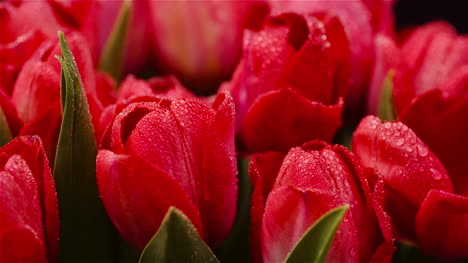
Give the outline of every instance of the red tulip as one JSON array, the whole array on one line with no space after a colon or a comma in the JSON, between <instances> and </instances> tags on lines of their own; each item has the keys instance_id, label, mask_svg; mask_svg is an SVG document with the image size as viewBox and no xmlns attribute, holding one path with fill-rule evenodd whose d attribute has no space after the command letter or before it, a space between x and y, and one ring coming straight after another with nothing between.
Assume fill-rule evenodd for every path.
<instances>
[{"instance_id":1,"label":"red tulip","mask_svg":"<svg viewBox=\"0 0 468 263\"><path fill-rule=\"evenodd\" d=\"M0 69L0 88L10 96L17 76L23 65L45 39L56 36L56 32L61 28L58 22L54 18L51 10L45 1L2 1L0 4L0 27L2 31L0 35Z\"/></svg>"},{"instance_id":2,"label":"red tulip","mask_svg":"<svg viewBox=\"0 0 468 263\"><path fill-rule=\"evenodd\" d=\"M10 130L12 136L17 136L19 132L23 125L23 121L18 117L18 114L15 107L8 96L4 93L4 91L0 89L0 109L4 116L8 125L8 129Z\"/></svg>"},{"instance_id":3,"label":"red tulip","mask_svg":"<svg viewBox=\"0 0 468 263\"><path fill-rule=\"evenodd\" d=\"M350 206L338 230L327 257L326 262L369 262L373 261L390 262L394 251L393 238L389 230L390 224L382 208L382 204L378 197L382 194L381 182L373 182L371 186L366 177L369 172L362 168L351 153L342 146L333 146L326 143L313 141L298 147L292 148L286 156L272 152L254 156L251 162L250 171L254 187L254 191L252 199L252 241L254 258L258 262L282 262L307 229L320 217L333 208L344 205ZM386 240L382 240L382 233ZM383 234L380 227L385 231Z\"/></svg>"},{"instance_id":4,"label":"red tulip","mask_svg":"<svg viewBox=\"0 0 468 263\"><path fill-rule=\"evenodd\" d=\"M347 1L325 0L303 1L305 0L270 0L272 7L272 13L276 14L284 12L315 13L328 13L332 15L336 15L343 25L345 31L349 42L349 47L351 56L352 72L351 91L346 101L348 107L353 111L347 113L357 117L363 109L367 87L370 83L371 72L375 63L380 63L374 56L374 46L377 35L391 36L393 33L393 18L392 7L394 0L359 0Z\"/></svg>"},{"instance_id":5,"label":"red tulip","mask_svg":"<svg viewBox=\"0 0 468 263\"><path fill-rule=\"evenodd\" d=\"M350 74L348 42L342 26L338 19L326 15L314 16L303 16L291 13L270 18L264 28L258 32L246 31L244 45L244 55L230 83L226 83L224 89L232 90L237 108L237 128L242 142L248 151L259 151L276 150L286 152L290 147L299 145L312 139L332 140L337 129L341 125L342 97L346 95Z\"/></svg>"},{"instance_id":6,"label":"red tulip","mask_svg":"<svg viewBox=\"0 0 468 263\"><path fill-rule=\"evenodd\" d=\"M43 141L46 152L50 160L54 160L57 142L61 121L60 92L60 81L61 67L56 57L61 54L60 47L57 40L49 40L44 42L24 65L16 81L12 95L11 100L16 108L20 119L25 123L24 127L20 132L21 135L40 135ZM102 94L110 92L108 87L101 83L105 83L101 74L96 75L92 60L90 51L86 41L82 35L76 32L69 32L67 37L79 69L84 88L86 92L94 126L96 127L99 122L100 115L104 106L100 99L105 95ZM98 92L97 84L101 85Z\"/></svg>"},{"instance_id":7,"label":"red tulip","mask_svg":"<svg viewBox=\"0 0 468 263\"><path fill-rule=\"evenodd\" d=\"M400 76L395 78L395 104L399 113L399 119L414 131L421 139L437 156L441 160L454 184L455 192L462 195L468 195L468 181L466 177L468 170L468 139L466 135L468 131L468 37L457 35L451 26L442 22L435 22L415 29L403 44L401 51L402 55L402 65L396 69Z\"/></svg>"},{"instance_id":8,"label":"red tulip","mask_svg":"<svg viewBox=\"0 0 468 263\"><path fill-rule=\"evenodd\" d=\"M53 0L48 1L54 12L55 17L63 24L72 29L81 32L89 42L93 57L93 61L97 64L99 58L103 51L104 46L107 42L117 20L121 7L126 0L111 1L103 0L75 0L71 1ZM146 32L149 31L149 12L146 0L129 0L131 3L131 12L129 25L126 38L124 62L124 73L132 72L135 73L143 67L149 58L150 38Z\"/></svg>"},{"instance_id":9,"label":"red tulip","mask_svg":"<svg viewBox=\"0 0 468 263\"><path fill-rule=\"evenodd\" d=\"M153 77L147 81L135 78L133 75L128 75L115 95L116 98L108 98L107 101L115 104L108 105L103 111L99 120L99 124L95 129L97 134L98 142L108 148L111 129L110 125L114 117L122 111L125 107L134 102L149 101L153 100L155 98L169 98L173 99L178 98L193 98L196 96L187 90L172 76L166 77ZM105 138L102 137L105 133L109 134ZM98 91L102 90L102 86L99 90ZM110 95L107 93L103 95Z\"/></svg>"},{"instance_id":10,"label":"red tulip","mask_svg":"<svg viewBox=\"0 0 468 263\"><path fill-rule=\"evenodd\" d=\"M417 243L425 253L447 259L458 259L468 257L467 249L468 243L468 231L465 227L468 223L468 211L466 207L468 196L453 194L453 184L443 165L436 156L416 135L412 130L400 122L391 122L381 123L377 117L369 116L363 120L353 135L353 150L360 160L363 166L373 168L384 180L386 196L386 209L391 218L393 228L399 239L406 239Z\"/></svg>"},{"instance_id":11,"label":"red tulip","mask_svg":"<svg viewBox=\"0 0 468 263\"><path fill-rule=\"evenodd\" d=\"M97 176L99 188L104 205L112 221L124 239L141 251L157 230L168 208L173 205L186 214L209 245L219 244L230 231L236 211L237 195L237 169L235 155L233 131L234 107L231 97L227 94L220 94L211 107L193 99L160 99L152 97L141 97L140 102L130 103L115 115L109 128L110 132L102 139L109 142L109 150L100 150L97 159Z\"/></svg>"},{"instance_id":12,"label":"red tulip","mask_svg":"<svg viewBox=\"0 0 468 263\"><path fill-rule=\"evenodd\" d=\"M264 1L251 0L243 1L236 1L232 0L222 1L209 0L205 1L183 1L149 1L150 11L150 19L153 32L153 46L163 69L167 70L185 82L190 83L194 89L202 93L212 93L219 83L229 77L237 64L241 54L242 42L242 33L245 28L258 28L263 17L268 13L269 9Z\"/></svg>"},{"instance_id":13,"label":"red tulip","mask_svg":"<svg viewBox=\"0 0 468 263\"><path fill-rule=\"evenodd\" d=\"M0 262L55 262L58 250L59 229L57 199L55 188L48 162L43 149L41 141L37 136L22 136L15 139L0 150L0 201L0 247Z\"/></svg>"}]
</instances>

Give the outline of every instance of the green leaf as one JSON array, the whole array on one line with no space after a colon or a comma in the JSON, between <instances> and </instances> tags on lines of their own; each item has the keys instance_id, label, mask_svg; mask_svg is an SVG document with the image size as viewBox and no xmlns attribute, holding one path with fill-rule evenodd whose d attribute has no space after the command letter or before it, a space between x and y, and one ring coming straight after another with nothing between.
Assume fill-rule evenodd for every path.
<instances>
[{"instance_id":1,"label":"green leaf","mask_svg":"<svg viewBox=\"0 0 468 263\"><path fill-rule=\"evenodd\" d=\"M107 73L112 76L115 80L119 82L121 78L123 67L124 60L125 56L125 50L127 42L127 36L130 22L131 18L132 2L131 0L124 0L121 7L120 11L112 30L103 49L101 56L99 60L99 69Z\"/></svg>"},{"instance_id":2,"label":"green leaf","mask_svg":"<svg viewBox=\"0 0 468 263\"><path fill-rule=\"evenodd\" d=\"M345 214L349 206L343 206L331 210L323 216L312 226L308 229L295 246L290 253L286 261L288 263L298 262L321 263L325 260L329 249L339 225Z\"/></svg>"},{"instance_id":3,"label":"green leaf","mask_svg":"<svg viewBox=\"0 0 468 263\"><path fill-rule=\"evenodd\" d=\"M144 249L139 262L141 263L184 262L200 263L209 262L219 262L217 258L203 240L202 240L197 231L188 218L180 211L174 207L170 207L163 220L159 229Z\"/></svg>"},{"instance_id":4,"label":"green leaf","mask_svg":"<svg viewBox=\"0 0 468 263\"><path fill-rule=\"evenodd\" d=\"M60 246L58 262L112 262L113 244L112 240L113 229L103 207L99 196L96 179L96 156L97 152L88 104L79 72L75 61L63 33L59 31L59 38L63 57L57 57L62 67L62 81L61 86L63 115L57 148L54 172L59 207L60 225Z\"/></svg>"},{"instance_id":5,"label":"green leaf","mask_svg":"<svg viewBox=\"0 0 468 263\"><path fill-rule=\"evenodd\" d=\"M1 147L5 145L10 141L11 141L13 137L12 136L7 120L5 116L1 107L0 108L0 147Z\"/></svg>"},{"instance_id":6,"label":"green leaf","mask_svg":"<svg viewBox=\"0 0 468 263\"><path fill-rule=\"evenodd\" d=\"M395 73L394 70L390 70L387 75L384 81L383 88L381 94L379 105L379 110L378 114L381 119L384 120L388 121L392 121L397 119L397 115L395 109L393 98L393 78Z\"/></svg>"},{"instance_id":7,"label":"green leaf","mask_svg":"<svg viewBox=\"0 0 468 263\"><path fill-rule=\"evenodd\" d=\"M238 164L238 168L239 172L238 176L239 180L239 187L237 212L235 221L231 231L225 240L216 248L214 252L221 262L227 263L231 262L233 263L242 262L246 263L251 262L250 245L249 237L250 231L250 218L251 196L253 191L248 171L250 158L245 158L243 159L239 159Z\"/></svg>"}]
</instances>

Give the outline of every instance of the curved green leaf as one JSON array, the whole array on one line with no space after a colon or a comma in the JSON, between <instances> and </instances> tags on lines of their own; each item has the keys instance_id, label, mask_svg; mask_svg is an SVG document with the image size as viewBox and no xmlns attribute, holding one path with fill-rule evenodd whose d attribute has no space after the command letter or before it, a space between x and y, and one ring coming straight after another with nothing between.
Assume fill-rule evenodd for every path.
<instances>
[{"instance_id":1,"label":"curved green leaf","mask_svg":"<svg viewBox=\"0 0 468 263\"><path fill-rule=\"evenodd\" d=\"M112 76L115 80L119 81L121 77L125 55L125 49L127 42L127 37L129 25L131 17L132 3L130 0L124 0L121 7L120 11L115 23L114 23L112 31L103 49L101 56L99 60L99 69L107 73Z\"/></svg>"},{"instance_id":2,"label":"curved green leaf","mask_svg":"<svg viewBox=\"0 0 468 263\"><path fill-rule=\"evenodd\" d=\"M10 141L12 140L12 135L6 118L0 106L0 147L4 146L5 145Z\"/></svg>"},{"instance_id":3,"label":"curved green leaf","mask_svg":"<svg viewBox=\"0 0 468 263\"><path fill-rule=\"evenodd\" d=\"M348 206L343 206L331 210L323 216L312 226L307 230L292 250L289 255L286 261L288 263L292 263L296 262L300 263L304 262L315 263L320 263L324 262L331 244L335 235L336 231L348 208Z\"/></svg>"},{"instance_id":4,"label":"curved green leaf","mask_svg":"<svg viewBox=\"0 0 468 263\"><path fill-rule=\"evenodd\" d=\"M380 99L379 104L379 110L378 114L381 119L384 120L388 121L392 121L397 119L397 115L395 109L393 98L393 77L395 73L394 70L390 70L387 75L384 81Z\"/></svg>"},{"instance_id":5,"label":"curved green leaf","mask_svg":"<svg viewBox=\"0 0 468 263\"><path fill-rule=\"evenodd\" d=\"M195 263L214 262L219 262L217 258L203 240L202 240L197 231L188 218L180 211L174 207L170 207L163 220L159 229L147 245L144 250L140 258L140 263L187 262Z\"/></svg>"},{"instance_id":6,"label":"curved green leaf","mask_svg":"<svg viewBox=\"0 0 468 263\"><path fill-rule=\"evenodd\" d=\"M99 197L96 179L95 169L97 152L88 104L79 72L75 61L63 33L59 31L59 38L63 57L58 57L62 67L62 81L61 85L63 114L61 128L57 148L54 170L54 176L58 198L60 222L60 248L58 262L112 262L112 227Z\"/></svg>"}]
</instances>

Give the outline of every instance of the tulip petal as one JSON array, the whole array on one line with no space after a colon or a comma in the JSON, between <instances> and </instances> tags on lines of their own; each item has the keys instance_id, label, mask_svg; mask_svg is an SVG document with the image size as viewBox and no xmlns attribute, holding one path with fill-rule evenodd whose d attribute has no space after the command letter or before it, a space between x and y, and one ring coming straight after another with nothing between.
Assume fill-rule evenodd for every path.
<instances>
[{"instance_id":1,"label":"tulip petal","mask_svg":"<svg viewBox=\"0 0 468 263\"><path fill-rule=\"evenodd\" d=\"M141 118L127 139L125 147L128 153L136 155L157 166L179 181L189 197L199 209L204 228L207 232L208 244L213 245L223 240L230 231L235 216L237 197L237 186L236 181L237 167L235 162L233 137L228 138L229 127L232 131L233 107L231 98L222 94L226 101L226 106L219 105L217 112L198 101L182 99L173 101L168 101ZM229 118L217 118L219 112L227 106ZM215 107L219 104L215 102Z\"/></svg>"},{"instance_id":2,"label":"tulip petal","mask_svg":"<svg viewBox=\"0 0 468 263\"><path fill-rule=\"evenodd\" d=\"M2 201L0 204L0 245L0 259L4 262L12 262L13 260L20 259L33 261L46 262L47 253L46 242L44 236L43 215L41 209L40 198L38 186L33 175L26 162L22 159L20 155L12 155L4 165L4 171L0 171L0 198Z\"/></svg>"},{"instance_id":3,"label":"tulip petal","mask_svg":"<svg viewBox=\"0 0 468 263\"><path fill-rule=\"evenodd\" d=\"M253 190L251 202L251 208L250 212L251 218L250 242L251 244L253 261L257 263L263 262L261 250L261 231L264 208L268 195L271 191L285 156L283 153L275 152L268 152L264 154L255 154L250 161L249 174L252 182Z\"/></svg>"},{"instance_id":4,"label":"tulip petal","mask_svg":"<svg viewBox=\"0 0 468 263\"><path fill-rule=\"evenodd\" d=\"M51 105L45 113L30 122L25 124L21 130L20 135L38 135L41 139L51 167L53 167L54 163L61 123L62 118L61 113L61 109L60 102L56 101L55 103Z\"/></svg>"},{"instance_id":5,"label":"tulip petal","mask_svg":"<svg viewBox=\"0 0 468 263\"><path fill-rule=\"evenodd\" d=\"M432 90L416 98L412 103L400 116L402 122L412 129L429 147L434 152L444 165L453 183L455 193L463 195L468 195L468 158L468 96L448 96L440 90Z\"/></svg>"},{"instance_id":6,"label":"tulip petal","mask_svg":"<svg viewBox=\"0 0 468 263\"><path fill-rule=\"evenodd\" d=\"M311 101L290 89L283 89L261 95L250 109L244 121L244 127L243 136L246 145L250 151L259 152L269 150L286 151L293 147L313 139L319 139L327 141L331 141L341 123L341 115L343 104L342 99L335 105L329 106L316 102Z\"/></svg>"},{"instance_id":7,"label":"tulip petal","mask_svg":"<svg viewBox=\"0 0 468 263\"><path fill-rule=\"evenodd\" d=\"M19 75L14 88L12 96L12 101L15 105L21 118L26 123L42 115L48 110L49 106L60 99L60 75L53 67L48 64L41 61L32 60L25 63L22 70Z\"/></svg>"},{"instance_id":8,"label":"tulip petal","mask_svg":"<svg viewBox=\"0 0 468 263\"><path fill-rule=\"evenodd\" d=\"M135 156L129 155L119 155L107 150L101 150L98 155L97 160L97 178L102 200L111 219L119 232L125 240L137 248L142 250L154 234L158 229L167 210L171 206L175 206L186 214L198 230L203 235L203 231L198 210L190 200L186 193L177 181L159 168Z\"/></svg>"},{"instance_id":9,"label":"tulip petal","mask_svg":"<svg viewBox=\"0 0 468 263\"><path fill-rule=\"evenodd\" d=\"M389 196L389 212L397 227L398 237L412 237L412 223L417 209L430 189L439 189L452 192L452 184L442 164L424 143L406 126L399 122L390 122L382 123L377 117L369 116L361 121L353 136L353 151L360 160L363 166L372 168L384 178L386 192Z\"/></svg>"},{"instance_id":10,"label":"tulip petal","mask_svg":"<svg viewBox=\"0 0 468 263\"><path fill-rule=\"evenodd\" d=\"M415 224L418 243L424 253L442 258L448 260L461 259L468 258L468 197L462 196L438 190L431 190L428 194L416 216Z\"/></svg>"},{"instance_id":11,"label":"tulip petal","mask_svg":"<svg viewBox=\"0 0 468 263\"><path fill-rule=\"evenodd\" d=\"M44 152L41 141L38 136L21 136L16 138L11 142L0 149L0 167L6 164L9 156L18 155L27 163L28 168L31 172L37 188L35 191L38 192L40 203L38 206L42 211L42 219L40 220L45 222L43 231L47 240L48 255L50 259L55 259L58 252L59 225L58 216L57 197L54 183L48 161ZM28 198L20 200L29 200Z\"/></svg>"},{"instance_id":12,"label":"tulip petal","mask_svg":"<svg viewBox=\"0 0 468 263\"><path fill-rule=\"evenodd\" d=\"M3 91L4 90L0 90L0 107L3 112L4 115L9 126L10 131L12 134L12 136L17 136L19 132L23 125L23 121L19 118L17 111L15 107L8 97Z\"/></svg>"},{"instance_id":13,"label":"tulip petal","mask_svg":"<svg viewBox=\"0 0 468 263\"><path fill-rule=\"evenodd\" d=\"M344 205L343 201L332 194L317 190L298 190L290 186L286 186L275 190L269 195L265 208L265 213L263 218L262 233L262 249L265 262L281 262L285 260L288 254L307 229L323 215L330 210L338 206ZM326 261L333 262L358 262L358 244L356 228L351 215L348 211L334 239L338 242L333 242L328 256Z\"/></svg>"}]
</instances>

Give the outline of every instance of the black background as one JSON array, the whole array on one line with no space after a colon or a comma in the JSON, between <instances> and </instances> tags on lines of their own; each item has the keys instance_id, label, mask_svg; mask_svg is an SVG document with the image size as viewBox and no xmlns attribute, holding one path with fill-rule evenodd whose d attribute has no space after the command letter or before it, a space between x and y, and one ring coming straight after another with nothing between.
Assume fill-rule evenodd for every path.
<instances>
[{"instance_id":1,"label":"black background","mask_svg":"<svg viewBox=\"0 0 468 263\"><path fill-rule=\"evenodd\" d=\"M396 23L397 29L403 28L406 26L420 25L435 20L446 20L456 27L459 33L468 34L468 0L447 0L429 1L407 0L398 0L395 5Z\"/></svg>"}]
</instances>

